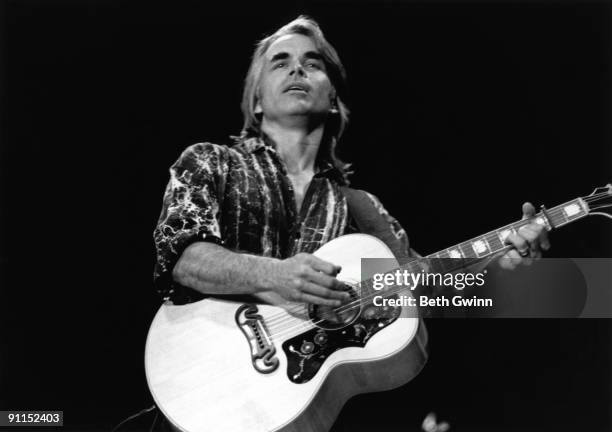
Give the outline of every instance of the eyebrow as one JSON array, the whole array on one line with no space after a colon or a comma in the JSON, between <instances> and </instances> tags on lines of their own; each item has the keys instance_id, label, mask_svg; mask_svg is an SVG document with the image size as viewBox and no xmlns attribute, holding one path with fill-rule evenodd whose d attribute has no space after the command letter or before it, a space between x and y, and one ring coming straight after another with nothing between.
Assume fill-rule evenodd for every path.
<instances>
[{"instance_id":1,"label":"eyebrow","mask_svg":"<svg viewBox=\"0 0 612 432\"><path fill-rule=\"evenodd\" d=\"M288 52L281 51L273 55L270 61L273 62L287 59L290 55ZM322 60L323 58L321 54L315 51L306 51L308 52L304 53L303 57L307 59L311 59Z\"/></svg>"}]
</instances>

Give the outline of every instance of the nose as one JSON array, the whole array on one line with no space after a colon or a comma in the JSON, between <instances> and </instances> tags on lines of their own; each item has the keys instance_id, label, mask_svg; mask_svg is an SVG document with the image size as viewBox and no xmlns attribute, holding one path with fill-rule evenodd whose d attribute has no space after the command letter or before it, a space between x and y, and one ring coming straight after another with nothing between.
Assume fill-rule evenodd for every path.
<instances>
[{"instance_id":1,"label":"nose","mask_svg":"<svg viewBox=\"0 0 612 432\"><path fill-rule=\"evenodd\" d=\"M302 62L295 62L293 67L290 72L290 75L292 75L296 74L300 76L305 76L305 71L301 63Z\"/></svg>"}]
</instances>

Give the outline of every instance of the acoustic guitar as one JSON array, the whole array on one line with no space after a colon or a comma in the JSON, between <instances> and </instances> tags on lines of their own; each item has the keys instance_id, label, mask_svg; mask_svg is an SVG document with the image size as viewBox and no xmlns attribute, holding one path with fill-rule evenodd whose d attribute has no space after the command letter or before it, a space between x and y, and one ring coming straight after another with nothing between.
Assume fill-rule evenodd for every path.
<instances>
[{"instance_id":1,"label":"acoustic guitar","mask_svg":"<svg viewBox=\"0 0 612 432\"><path fill-rule=\"evenodd\" d=\"M148 386L158 407L176 430L188 432L213 431L325 431L330 428L345 402L355 394L387 390L403 385L416 376L425 364L427 336L420 319L406 307L374 306L371 286L362 279L361 258L388 258L389 271L399 266L388 247L377 238L364 234L350 234L334 239L317 250L313 255L343 267L337 278L346 284L353 297L349 303L334 309L300 304L275 305L237 302L225 299L209 298L190 304L178 306L168 303L161 306L150 327L145 347L145 367ZM533 220L551 230L591 215L612 216L600 210L612 207L612 184L548 210L544 208L530 220L518 221L470 240L425 257L429 262L456 263L455 267L435 270L454 271L472 261L485 258L509 248L504 238ZM377 296L412 296L414 292L403 285L392 289L376 292ZM410 271L420 271L422 258L402 266Z\"/></svg>"}]
</instances>

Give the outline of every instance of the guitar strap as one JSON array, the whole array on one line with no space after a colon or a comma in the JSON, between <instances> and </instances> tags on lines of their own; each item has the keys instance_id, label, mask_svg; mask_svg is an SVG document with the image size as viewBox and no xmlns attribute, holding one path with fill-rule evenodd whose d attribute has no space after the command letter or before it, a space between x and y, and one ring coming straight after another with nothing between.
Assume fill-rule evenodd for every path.
<instances>
[{"instance_id":1,"label":"guitar strap","mask_svg":"<svg viewBox=\"0 0 612 432\"><path fill-rule=\"evenodd\" d=\"M374 204L365 191L350 188L342 185L340 188L347 200L349 212L353 217L360 232L366 234L376 237L385 243L393 253L400 264L403 265L412 259L407 255L408 251L404 251L400 242L392 231L389 223L379 211Z\"/></svg>"}]
</instances>

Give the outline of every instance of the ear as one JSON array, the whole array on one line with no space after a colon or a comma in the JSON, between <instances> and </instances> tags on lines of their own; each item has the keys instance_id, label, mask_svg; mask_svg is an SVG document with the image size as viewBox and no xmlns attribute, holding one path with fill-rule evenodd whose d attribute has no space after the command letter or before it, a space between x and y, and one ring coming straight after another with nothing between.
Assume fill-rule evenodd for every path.
<instances>
[{"instance_id":1,"label":"ear","mask_svg":"<svg viewBox=\"0 0 612 432\"><path fill-rule=\"evenodd\" d=\"M338 114L339 110L338 111L337 96L335 89L333 87L330 93L330 102L331 106L330 113L333 114Z\"/></svg>"},{"instance_id":2,"label":"ear","mask_svg":"<svg viewBox=\"0 0 612 432\"><path fill-rule=\"evenodd\" d=\"M331 102L334 103L336 102L337 94L337 93L334 87L331 88L329 96Z\"/></svg>"},{"instance_id":3,"label":"ear","mask_svg":"<svg viewBox=\"0 0 612 432\"><path fill-rule=\"evenodd\" d=\"M254 109L254 114L258 115L263 113L263 111L260 100L261 100L260 95L260 88L258 84L255 90L255 101L256 101Z\"/></svg>"}]
</instances>

